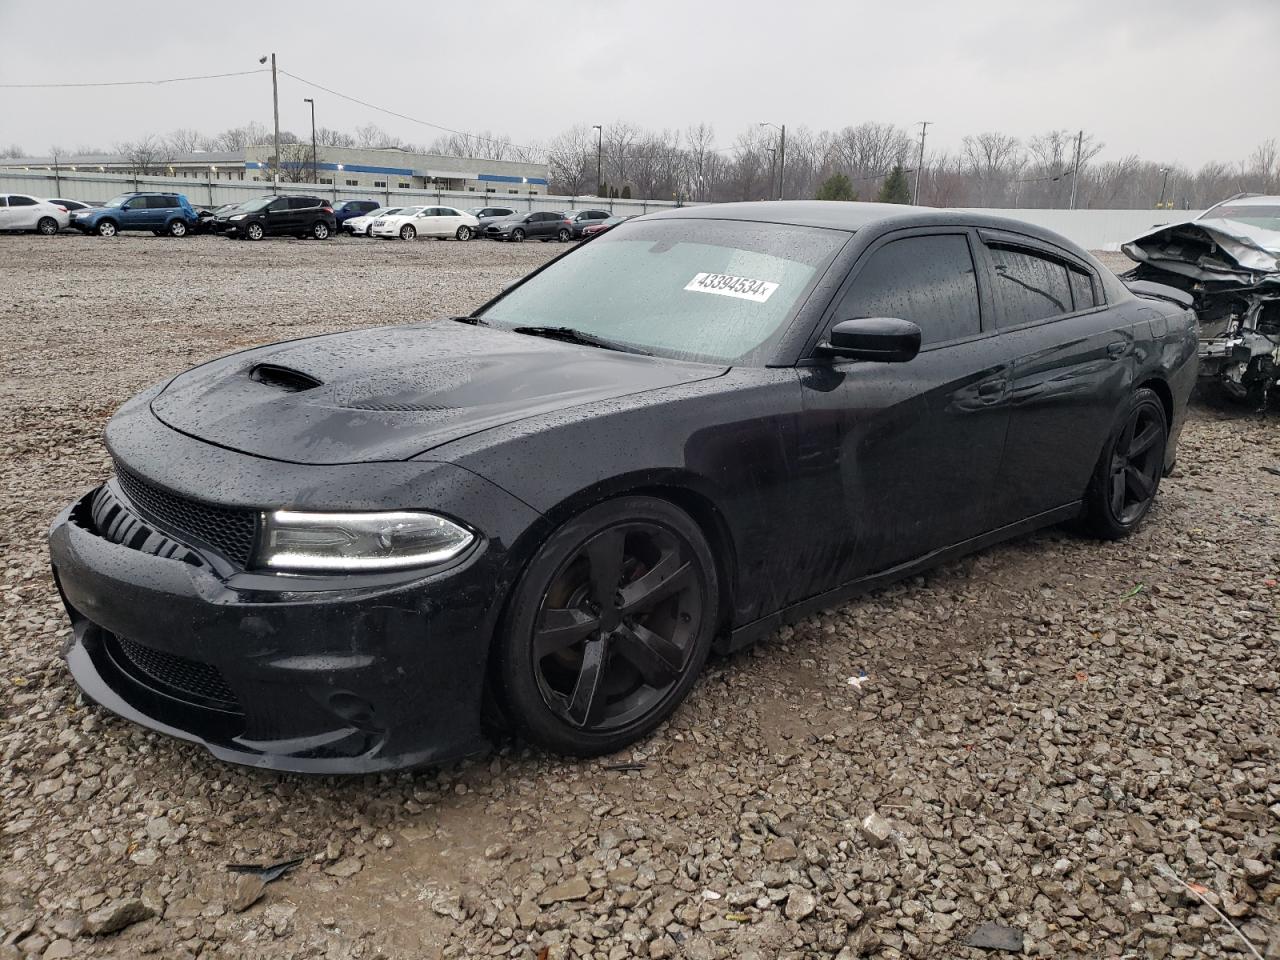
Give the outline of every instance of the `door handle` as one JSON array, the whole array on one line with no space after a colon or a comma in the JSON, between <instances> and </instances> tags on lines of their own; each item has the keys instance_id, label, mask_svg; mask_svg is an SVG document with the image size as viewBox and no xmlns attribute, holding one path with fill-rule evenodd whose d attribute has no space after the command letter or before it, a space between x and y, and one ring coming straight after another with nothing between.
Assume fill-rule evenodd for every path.
<instances>
[{"instance_id":1,"label":"door handle","mask_svg":"<svg viewBox=\"0 0 1280 960\"><path fill-rule=\"evenodd\" d=\"M1129 341L1125 340L1114 341L1108 344L1106 350L1108 357L1112 359L1117 359L1123 356L1128 352L1129 346Z\"/></svg>"}]
</instances>

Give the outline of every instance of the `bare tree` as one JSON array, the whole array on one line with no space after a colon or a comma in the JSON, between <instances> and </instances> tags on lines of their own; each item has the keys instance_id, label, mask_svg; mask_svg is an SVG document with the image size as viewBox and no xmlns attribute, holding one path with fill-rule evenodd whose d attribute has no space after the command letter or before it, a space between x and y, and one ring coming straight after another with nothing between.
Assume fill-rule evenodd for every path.
<instances>
[{"instance_id":1,"label":"bare tree","mask_svg":"<svg viewBox=\"0 0 1280 960\"><path fill-rule=\"evenodd\" d=\"M389 133L372 122L357 128L355 132L356 146L365 149L405 149L408 145L401 139Z\"/></svg>"},{"instance_id":2,"label":"bare tree","mask_svg":"<svg viewBox=\"0 0 1280 960\"><path fill-rule=\"evenodd\" d=\"M271 141L271 132L262 124L256 121L252 121L245 125L227 129L213 137L210 142L213 149L230 152L243 150L248 146L265 143Z\"/></svg>"},{"instance_id":3,"label":"bare tree","mask_svg":"<svg viewBox=\"0 0 1280 960\"><path fill-rule=\"evenodd\" d=\"M0 148L0 158L19 158L27 156L26 152L22 147L15 143L6 147Z\"/></svg>"},{"instance_id":4,"label":"bare tree","mask_svg":"<svg viewBox=\"0 0 1280 960\"><path fill-rule=\"evenodd\" d=\"M169 150L176 154L186 154L209 149L210 140L197 130L189 128L179 128L165 136L164 141Z\"/></svg>"},{"instance_id":5,"label":"bare tree","mask_svg":"<svg viewBox=\"0 0 1280 960\"><path fill-rule=\"evenodd\" d=\"M996 132L986 132L964 138L962 142L964 163L971 177L976 178L979 195L977 204L989 207L995 200L1003 201L1008 182L1015 178L1025 162L1020 141L1015 137Z\"/></svg>"},{"instance_id":6,"label":"bare tree","mask_svg":"<svg viewBox=\"0 0 1280 960\"><path fill-rule=\"evenodd\" d=\"M161 174L166 172L173 159L173 153L161 138L152 133L137 140L115 145L115 152L125 158L132 172L143 175Z\"/></svg>"},{"instance_id":7,"label":"bare tree","mask_svg":"<svg viewBox=\"0 0 1280 960\"><path fill-rule=\"evenodd\" d=\"M346 148L352 148L356 146L356 139L351 134L325 127L319 127L316 132L316 140L319 145Z\"/></svg>"},{"instance_id":8,"label":"bare tree","mask_svg":"<svg viewBox=\"0 0 1280 960\"><path fill-rule=\"evenodd\" d=\"M584 125L577 125L554 137L548 144L546 155L551 191L575 197L595 190L596 158L596 145L593 131Z\"/></svg>"}]
</instances>

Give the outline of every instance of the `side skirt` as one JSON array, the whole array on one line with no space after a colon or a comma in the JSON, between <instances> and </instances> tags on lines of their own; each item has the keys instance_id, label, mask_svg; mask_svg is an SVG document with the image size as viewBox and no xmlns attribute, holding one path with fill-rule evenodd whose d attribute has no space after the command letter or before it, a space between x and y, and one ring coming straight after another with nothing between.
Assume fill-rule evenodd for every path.
<instances>
[{"instance_id":1,"label":"side skirt","mask_svg":"<svg viewBox=\"0 0 1280 960\"><path fill-rule=\"evenodd\" d=\"M941 548L883 571L857 579L734 629L716 640L713 649L720 654L731 653L751 645L787 624L793 623L822 610L837 606L860 595L1000 542L1079 517L1083 501L1076 502L1039 514L948 547Z\"/></svg>"}]
</instances>

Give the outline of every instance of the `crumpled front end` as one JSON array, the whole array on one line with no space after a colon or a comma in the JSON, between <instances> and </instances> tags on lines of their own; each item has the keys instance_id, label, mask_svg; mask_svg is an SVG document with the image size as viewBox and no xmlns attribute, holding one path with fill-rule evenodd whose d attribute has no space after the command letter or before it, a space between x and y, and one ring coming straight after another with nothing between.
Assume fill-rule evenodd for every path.
<instances>
[{"instance_id":1,"label":"crumpled front end","mask_svg":"<svg viewBox=\"0 0 1280 960\"><path fill-rule=\"evenodd\" d=\"M1139 265L1125 276L1125 280L1146 280L1170 286L1191 295L1199 324L1200 378L1215 385L1226 398L1238 402L1265 402L1268 393L1280 383L1280 233L1225 219L1209 219L1164 226L1124 244L1122 250Z\"/></svg>"}]
</instances>

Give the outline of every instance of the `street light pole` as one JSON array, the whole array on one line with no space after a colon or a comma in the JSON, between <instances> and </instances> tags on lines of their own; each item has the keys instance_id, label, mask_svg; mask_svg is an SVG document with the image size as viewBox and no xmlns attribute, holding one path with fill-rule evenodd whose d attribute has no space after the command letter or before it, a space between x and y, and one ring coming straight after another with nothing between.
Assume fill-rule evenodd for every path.
<instances>
[{"instance_id":1,"label":"street light pole","mask_svg":"<svg viewBox=\"0 0 1280 960\"><path fill-rule=\"evenodd\" d=\"M278 87L278 81L276 59L276 55L273 51L270 55L273 89L274 136L273 142L275 155L273 165L273 189L278 191L279 185L280 147L279 134ZM264 56L259 59L259 64L265 64L268 58Z\"/></svg>"},{"instance_id":2,"label":"street light pole","mask_svg":"<svg viewBox=\"0 0 1280 960\"><path fill-rule=\"evenodd\" d=\"M1165 167L1160 170L1163 176L1159 200L1157 205L1157 209L1163 209L1166 194L1167 182L1170 168Z\"/></svg>"},{"instance_id":3,"label":"street light pole","mask_svg":"<svg viewBox=\"0 0 1280 960\"><path fill-rule=\"evenodd\" d=\"M1069 209L1076 209L1077 186L1079 179L1079 172L1081 159L1083 132L1081 129L1078 134L1075 151L1073 167L1071 188L1069 204Z\"/></svg>"},{"instance_id":4,"label":"street light pole","mask_svg":"<svg viewBox=\"0 0 1280 960\"><path fill-rule=\"evenodd\" d=\"M312 182L318 184L318 170L316 129L315 120L315 103L313 98L304 98L304 102L309 103L311 108L312 153Z\"/></svg>"},{"instance_id":5,"label":"street light pole","mask_svg":"<svg viewBox=\"0 0 1280 960\"><path fill-rule=\"evenodd\" d=\"M602 125L597 124L592 126L597 132L598 136L597 151L597 197L601 193L603 188L602 173Z\"/></svg>"},{"instance_id":6,"label":"street light pole","mask_svg":"<svg viewBox=\"0 0 1280 960\"><path fill-rule=\"evenodd\" d=\"M915 178L912 202L914 206L919 204L919 195L921 172L923 165L925 142L928 124L930 126L931 121L920 121L921 130L919 154L917 166L915 172Z\"/></svg>"}]
</instances>

